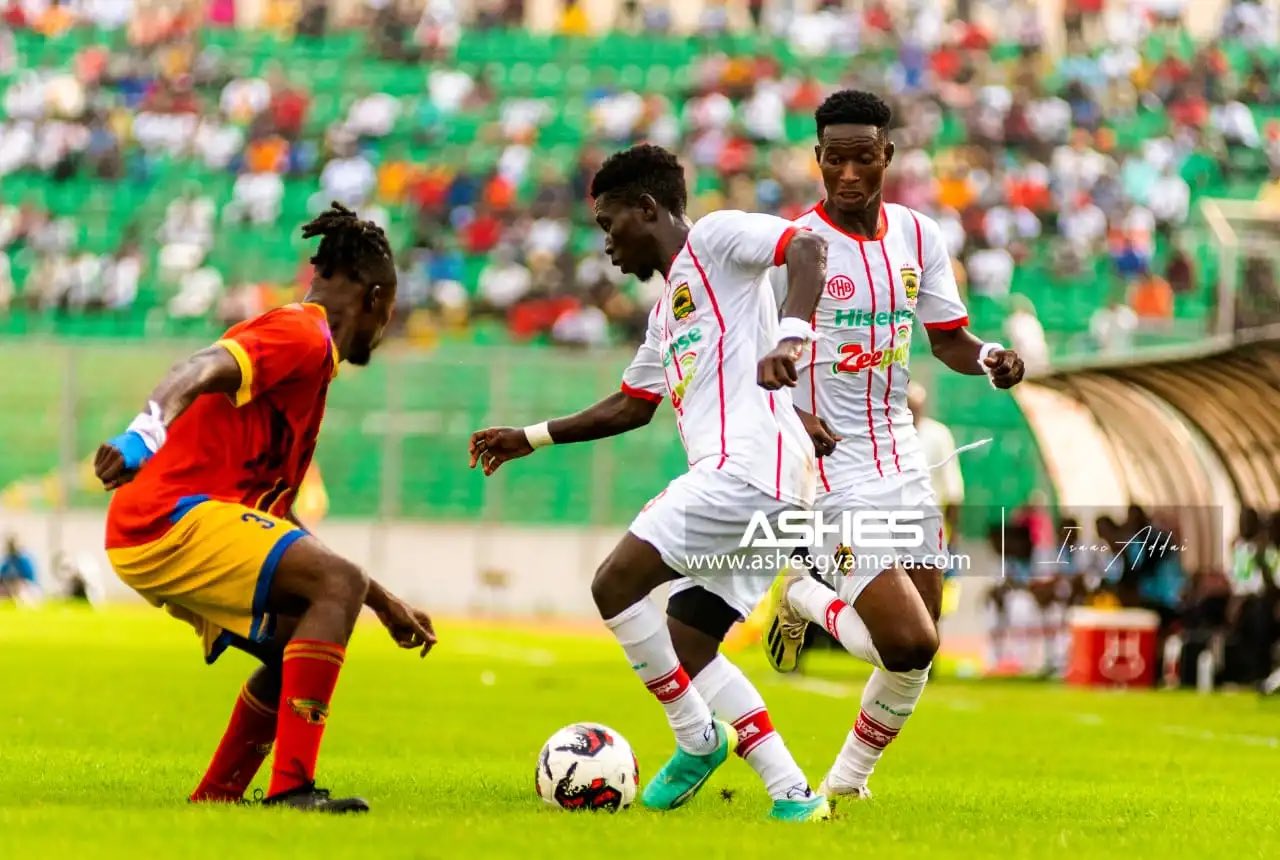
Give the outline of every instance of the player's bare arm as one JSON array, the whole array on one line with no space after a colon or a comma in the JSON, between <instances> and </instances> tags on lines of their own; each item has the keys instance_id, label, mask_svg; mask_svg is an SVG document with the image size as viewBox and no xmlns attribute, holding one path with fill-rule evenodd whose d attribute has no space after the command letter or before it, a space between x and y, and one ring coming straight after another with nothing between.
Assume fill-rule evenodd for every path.
<instances>
[{"instance_id":1,"label":"player's bare arm","mask_svg":"<svg viewBox=\"0 0 1280 860\"><path fill-rule=\"evenodd\" d=\"M491 475L505 462L526 456L535 450L535 443L548 444L563 444L591 441L621 434L648 425L657 409L657 402L635 397L620 391L573 415L552 420L542 425L541 432L546 434L546 439L530 439L529 428L498 427L479 430L472 434L469 444L470 468L481 465L485 476Z\"/></svg>"},{"instance_id":2,"label":"player's bare arm","mask_svg":"<svg viewBox=\"0 0 1280 860\"><path fill-rule=\"evenodd\" d=\"M408 604L371 579L364 604L374 612L397 644L404 649L420 649L420 656L425 657L438 641L429 614Z\"/></svg>"},{"instance_id":3,"label":"player's bare arm","mask_svg":"<svg viewBox=\"0 0 1280 860\"><path fill-rule=\"evenodd\" d=\"M1014 350L1001 348L987 349L988 345L963 327L952 329L928 329L932 354L950 369L958 373L969 375L988 374L996 388L1009 389L1022 380L1024 373L1023 361Z\"/></svg>"},{"instance_id":4,"label":"player's bare arm","mask_svg":"<svg viewBox=\"0 0 1280 860\"><path fill-rule=\"evenodd\" d=\"M807 341L801 336L789 336L788 320L797 321L807 328L817 308L825 282L827 253L827 241L813 233L801 231L795 234L788 244L785 255L788 277L788 289L781 308L782 325L781 330L782 338L776 347L761 359L758 365L757 383L767 390L776 390L784 386L794 387L798 380L796 364Z\"/></svg>"},{"instance_id":5,"label":"player's bare arm","mask_svg":"<svg viewBox=\"0 0 1280 860\"><path fill-rule=\"evenodd\" d=\"M163 443L166 429L175 420L202 394L211 393L235 394L241 384L241 369L228 349L215 345L195 353L172 368L150 395L146 409L134 421L125 433L100 446L95 458L95 473L107 491L113 490L127 482Z\"/></svg>"}]
</instances>

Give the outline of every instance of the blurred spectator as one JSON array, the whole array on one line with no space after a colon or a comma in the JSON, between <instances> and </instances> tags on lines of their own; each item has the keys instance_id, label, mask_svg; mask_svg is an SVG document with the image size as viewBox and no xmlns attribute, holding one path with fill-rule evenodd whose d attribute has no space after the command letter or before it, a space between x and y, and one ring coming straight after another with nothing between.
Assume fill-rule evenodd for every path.
<instances>
[{"instance_id":1,"label":"blurred spectator","mask_svg":"<svg viewBox=\"0 0 1280 860\"><path fill-rule=\"evenodd\" d=\"M1010 521L1015 526L1026 528L1030 545L1031 559L1040 560L1053 556L1057 549L1054 545L1056 530L1048 508L1048 495L1041 490L1034 490L1028 496L1026 503L1011 514Z\"/></svg>"},{"instance_id":2,"label":"blurred spectator","mask_svg":"<svg viewBox=\"0 0 1280 860\"><path fill-rule=\"evenodd\" d=\"M1138 319L1131 307L1114 298L1106 307L1100 308L1091 315L1089 323L1090 336L1097 349L1104 354L1121 354L1131 351L1133 343L1133 334L1137 327Z\"/></svg>"},{"instance_id":3,"label":"blurred spectator","mask_svg":"<svg viewBox=\"0 0 1280 860\"><path fill-rule=\"evenodd\" d=\"M380 138L390 134L401 112L401 105L395 97L385 93L366 93L360 97L351 105L346 124L348 130L357 137Z\"/></svg>"},{"instance_id":4,"label":"blurred spectator","mask_svg":"<svg viewBox=\"0 0 1280 860\"><path fill-rule=\"evenodd\" d=\"M1012 255L1003 247L980 246L967 258L966 265L970 293L995 299L1001 299L1008 295L1013 278L1015 263Z\"/></svg>"},{"instance_id":5,"label":"blurred spectator","mask_svg":"<svg viewBox=\"0 0 1280 860\"><path fill-rule=\"evenodd\" d=\"M136 244L125 242L111 257L104 261L101 276L101 297L103 305L107 310L118 311L130 308L136 299L143 268L143 260L139 249Z\"/></svg>"},{"instance_id":6,"label":"blurred spectator","mask_svg":"<svg viewBox=\"0 0 1280 860\"><path fill-rule=\"evenodd\" d=\"M927 408L927 391L921 384L913 382L908 385L908 405L926 462L935 496L943 515L944 535L949 546L958 526L960 509L964 501L965 489L960 463L956 456L957 447L953 435L946 425L928 415Z\"/></svg>"},{"instance_id":7,"label":"blurred spectator","mask_svg":"<svg viewBox=\"0 0 1280 860\"><path fill-rule=\"evenodd\" d=\"M1133 284L1129 298L1129 304L1140 321L1166 321L1173 318L1173 291L1168 281L1154 273L1148 273Z\"/></svg>"},{"instance_id":8,"label":"blurred spectator","mask_svg":"<svg viewBox=\"0 0 1280 860\"><path fill-rule=\"evenodd\" d=\"M193 151L212 169L225 169L241 151L244 145L245 137L243 131L235 125L223 121L220 116L203 116L193 133L192 142Z\"/></svg>"},{"instance_id":9,"label":"blurred spectator","mask_svg":"<svg viewBox=\"0 0 1280 860\"><path fill-rule=\"evenodd\" d=\"M354 144L347 140L337 151L336 156L325 165L320 177L320 182L325 202L335 200L351 208L360 208L368 201L376 185L376 174L372 163L355 149Z\"/></svg>"},{"instance_id":10,"label":"blurred spectator","mask_svg":"<svg viewBox=\"0 0 1280 860\"><path fill-rule=\"evenodd\" d=\"M278 172L262 169L260 164L255 172L242 173L233 187L232 198L224 211L224 218L233 223L245 221L264 226L275 224L279 217L284 191L284 184Z\"/></svg>"},{"instance_id":11,"label":"blurred spectator","mask_svg":"<svg viewBox=\"0 0 1280 860\"><path fill-rule=\"evenodd\" d=\"M516 259L514 249L509 245L499 245L490 256L490 261L481 272L479 279L479 294L480 304L476 311L501 315L526 296L532 284L532 277L528 268Z\"/></svg>"},{"instance_id":12,"label":"blurred spectator","mask_svg":"<svg viewBox=\"0 0 1280 860\"><path fill-rule=\"evenodd\" d=\"M1022 357L1027 373L1036 374L1048 369L1049 363L1049 351L1043 327L1036 314L1034 305L1026 296L1014 295L1010 303L1010 312L1003 323L1003 331L1009 342L1009 346Z\"/></svg>"},{"instance_id":13,"label":"blurred spectator","mask_svg":"<svg viewBox=\"0 0 1280 860\"><path fill-rule=\"evenodd\" d=\"M157 238L163 243L159 255L161 271L171 277L193 270L202 263L213 243L214 231L215 205L210 197L199 194L199 187L191 184L169 204Z\"/></svg>"},{"instance_id":14,"label":"blurred spectator","mask_svg":"<svg viewBox=\"0 0 1280 860\"><path fill-rule=\"evenodd\" d=\"M197 318L207 316L217 304L222 294L224 283L221 273L212 267L202 267L181 275L179 292L168 302L167 311L170 316L177 319Z\"/></svg>"},{"instance_id":15,"label":"blurred spectator","mask_svg":"<svg viewBox=\"0 0 1280 860\"><path fill-rule=\"evenodd\" d=\"M1183 245L1179 244L1174 247L1166 266L1165 277L1175 294L1186 294L1192 292L1196 285L1196 272L1189 253Z\"/></svg>"},{"instance_id":16,"label":"blurred spectator","mask_svg":"<svg viewBox=\"0 0 1280 860\"><path fill-rule=\"evenodd\" d=\"M574 37L584 37L590 33L590 23L582 3L577 0L568 0L561 15L559 23L559 30L562 35Z\"/></svg>"},{"instance_id":17,"label":"blurred spectator","mask_svg":"<svg viewBox=\"0 0 1280 860\"><path fill-rule=\"evenodd\" d=\"M554 342L563 346L580 347L603 346L608 342L608 319L604 311L597 307L589 305L570 309L556 317L551 330L551 336Z\"/></svg>"},{"instance_id":18,"label":"blurred spectator","mask_svg":"<svg viewBox=\"0 0 1280 860\"><path fill-rule=\"evenodd\" d=\"M232 123L242 126L246 126L269 107L272 96L271 87L265 79L258 77L241 77L231 80L223 89L219 103L221 111Z\"/></svg>"},{"instance_id":19,"label":"blurred spectator","mask_svg":"<svg viewBox=\"0 0 1280 860\"><path fill-rule=\"evenodd\" d=\"M297 34L317 39L326 32L328 20L328 0L302 0L302 9L297 24Z\"/></svg>"},{"instance_id":20,"label":"blurred spectator","mask_svg":"<svg viewBox=\"0 0 1280 860\"><path fill-rule=\"evenodd\" d=\"M302 131L310 108L310 99L306 91L285 78L282 72L276 71L270 79L271 97L269 105L270 116L276 132L293 141Z\"/></svg>"},{"instance_id":21,"label":"blurred spectator","mask_svg":"<svg viewBox=\"0 0 1280 860\"><path fill-rule=\"evenodd\" d=\"M1150 208L1160 228L1167 233L1173 226L1184 223L1189 212L1190 188L1186 182L1170 166L1151 187L1149 198Z\"/></svg>"},{"instance_id":22,"label":"blurred spectator","mask_svg":"<svg viewBox=\"0 0 1280 860\"><path fill-rule=\"evenodd\" d=\"M20 548L16 536L11 534L6 539L4 554L0 561L0 597L21 600L28 600L39 595L39 586L34 563L29 553Z\"/></svg>"}]
</instances>

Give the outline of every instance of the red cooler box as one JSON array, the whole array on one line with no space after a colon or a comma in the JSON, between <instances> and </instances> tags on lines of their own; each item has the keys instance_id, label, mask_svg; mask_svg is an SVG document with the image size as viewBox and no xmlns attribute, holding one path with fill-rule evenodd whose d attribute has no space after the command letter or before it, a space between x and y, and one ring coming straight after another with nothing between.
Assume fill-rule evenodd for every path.
<instances>
[{"instance_id":1,"label":"red cooler box","mask_svg":"<svg viewBox=\"0 0 1280 860\"><path fill-rule=\"evenodd\" d=\"M1147 610L1131 609L1110 610L1077 608L1069 611L1068 622L1071 633L1071 657L1065 680L1073 685L1113 687L1153 686L1157 666L1156 645L1159 616Z\"/></svg>"}]
</instances>

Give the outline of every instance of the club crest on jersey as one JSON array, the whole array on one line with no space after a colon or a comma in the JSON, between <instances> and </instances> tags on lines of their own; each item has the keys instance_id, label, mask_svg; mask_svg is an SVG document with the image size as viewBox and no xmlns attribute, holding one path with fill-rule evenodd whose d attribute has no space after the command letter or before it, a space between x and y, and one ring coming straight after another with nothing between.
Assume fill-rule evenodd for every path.
<instances>
[{"instance_id":1,"label":"club crest on jersey","mask_svg":"<svg viewBox=\"0 0 1280 860\"><path fill-rule=\"evenodd\" d=\"M914 268L908 265L904 265L900 271L900 275L909 308L910 307L914 308L917 301L919 290L919 274Z\"/></svg>"},{"instance_id":2,"label":"club crest on jersey","mask_svg":"<svg viewBox=\"0 0 1280 860\"><path fill-rule=\"evenodd\" d=\"M696 309L689 286L686 282L681 284L673 291L671 302L672 313L676 320L683 320L690 316Z\"/></svg>"},{"instance_id":3,"label":"club crest on jersey","mask_svg":"<svg viewBox=\"0 0 1280 860\"><path fill-rule=\"evenodd\" d=\"M842 543L838 545L833 555L835 571L841 574L848 574L853 568L855 559L852 549L847 545Z\"/></svg>"},{"instance_id":4,"label":"club crest on jersey","mask_svg":"<svg viewBox=\"0 0 1280 860\"><path fill-rule=\"evenodd\" d=\"M855 286L853 280L844 275L836 275L828 280L826 287L827 294L834 299L839 300L846 300L852 297L855 291Z\"/></svg>"}]
</instances>

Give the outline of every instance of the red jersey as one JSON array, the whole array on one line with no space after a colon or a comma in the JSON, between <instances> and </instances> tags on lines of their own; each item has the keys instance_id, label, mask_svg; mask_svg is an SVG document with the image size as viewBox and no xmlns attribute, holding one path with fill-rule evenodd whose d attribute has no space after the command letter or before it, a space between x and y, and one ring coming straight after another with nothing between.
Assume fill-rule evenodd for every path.
<instances>
[{"instance_id":1,"label":"red jersey","mask_svg":"<svg viewBox=\"0 0 1280 860\"><path fill-rule=\"evenodd\" d=\"M208 394L200 396L168 429L167 441L131 482L115 491L107 517L106 548L139 546L159 538L193 505L208 499L235 502L282 518L288 514L312 458L325 407L327 389L338 368L338 357L323 307L308 303L287 305L233 326L217 343L231 353L241 368L241 387L234 395Z\"/></svg>"}]
</instances>

